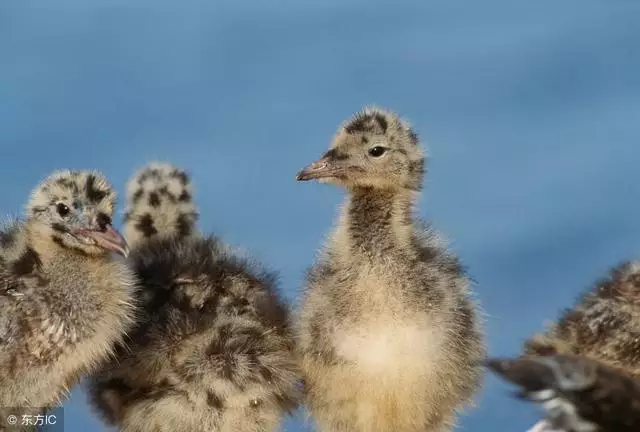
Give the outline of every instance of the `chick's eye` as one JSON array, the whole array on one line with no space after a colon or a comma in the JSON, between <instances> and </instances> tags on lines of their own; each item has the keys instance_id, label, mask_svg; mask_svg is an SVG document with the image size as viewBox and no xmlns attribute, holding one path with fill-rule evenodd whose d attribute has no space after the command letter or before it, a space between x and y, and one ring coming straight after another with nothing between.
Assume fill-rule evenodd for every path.
<instances>
[{"instance_id":1,"label":"chick's eye","mask_svg":"<svg viewBox=\"0 0 640 432\"><path fill-rule=\"evenodd\" d=\"M63 203L58 203L56 207L56 209L59 215L63 217L64 217L68 214L70 210L68 206Z\"/></svg>"},{"instance_id":2,"label":"chick's eye","mask_svg":"<svg viewBox=\"0 0 640 432\"><path fill-rule=\"evenodd\" d=\"M373 157L379 157L383 155L386 151L386 148L380 146L376 146L368 150L368 154Z\"/></svg>"}]
</instances>

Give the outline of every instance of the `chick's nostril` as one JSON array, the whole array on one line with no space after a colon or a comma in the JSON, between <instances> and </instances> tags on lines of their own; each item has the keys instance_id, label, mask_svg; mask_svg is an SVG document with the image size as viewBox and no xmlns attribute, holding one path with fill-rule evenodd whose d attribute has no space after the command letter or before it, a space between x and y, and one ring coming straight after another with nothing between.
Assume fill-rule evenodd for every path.
<instances>
[{"instance_id":1,"label":"chick's nostril","mask_svg":"<svg viewBox=\"0 0 640 432\"><path fill-rule=\"evenodd\" d=\"M105 214L103 213L99 213L96 217L96 222L99 228L103 231L107 229L107 226L111 224L111 218Z\"/></svg>"}]
</instances>

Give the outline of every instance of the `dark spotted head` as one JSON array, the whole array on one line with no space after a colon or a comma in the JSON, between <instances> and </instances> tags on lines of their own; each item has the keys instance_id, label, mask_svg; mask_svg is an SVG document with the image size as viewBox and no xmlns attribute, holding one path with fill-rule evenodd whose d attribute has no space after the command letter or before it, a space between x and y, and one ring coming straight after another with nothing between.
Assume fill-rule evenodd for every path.
<instances>
[{"instance_id":1,"label":"dark spotted head","mask_svg":"<svg viewBox=\"0 0 640 432\"><path fill-rule=\"evenodd\" d=\"M418 136L406 122L392 112L377 108L366 108L340 127L328 151L317 161L311 164L298 173L297 180L310 180L315 179L319 181L333 183L349 187L369 187L389 189L403 189L420 190L424 171L424 154L419 144Z\"/></svg>"},{"instance_id":2,"label":"dark spotted head","mask_svg":"<svg viewBox=\"0 0 640 432\"><path fill-rule=\"evenodd\" d=\"M65 247L74 249L89 255L98 255L114 252L126 256L129 250L124 239L112 226L112 218L117 196L102 174L97 172L64 170L53 173L32 191L31 198L26 207L26 215L32 227L41 234L50 236L57 243Z\"/></svg>"},{"instance_id":3,"label":"dark spotted head","mask_svg":"<svg viewBox=\"0 0 640 432\"><path fill-rule=\"evenodd\" d=\"M135 247L152 238L183 238L188 237L196 231L196 225L198 218L198 211L193 199L193 185L187 172L168 163L152 162L133 175L127 186L127 199L124 226L124 233L131 246Z\"/></svg>"}]
</instances>

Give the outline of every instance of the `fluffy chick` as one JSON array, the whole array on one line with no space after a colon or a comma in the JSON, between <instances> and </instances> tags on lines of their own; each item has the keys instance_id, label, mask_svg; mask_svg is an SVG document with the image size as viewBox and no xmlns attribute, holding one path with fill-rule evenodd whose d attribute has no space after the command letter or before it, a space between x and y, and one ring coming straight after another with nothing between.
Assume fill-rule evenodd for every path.
<instances>
[{"instance_id":1,"label":"fluffy chick","mask_svg":"<svg viewBox=\"0 0 640 432\"><path fill-rule=\"evenodd\" d=\"M457 258L448 251L435 232L414 218L413 207L423 179L425 160L417 135L407 123L392 112L369 107L340 127L327 154L298 173L297 180L315 179L345 187L349 193L336 227L318 261L309 272L297 328L299 347L308 406L321 430L338 432L443 431L454 426L456 412L468 404L481 383L481 363L485 351L477 307L471 299L468 288L469 282Z\"/></svg>"},{"instance_id":2,"label":"fluffy chick","mask_svg":"<svg viewBox=\"0 0 640 432\"><path fill-rule=\"evenodd\" d=\"M131 239L132 251L128 261L142 282L141 300L144 305L144 317L132 334L128 350L122 349L118 359L93 377L90 387L91 401L105 421L126 432L169 431L262 432L276 430L284 413L296 406L298 376L287 310L277 295L275 274L265 270L259 265L234 253L217 237L200 234L196 228L197 210L192 200L191 182L185 172L167 164L152 164L135 175L128 185L129 197L125 229Z\"/></svg>"},{"instance_id":3,"label":"fluffy chick","mask_svg":"<svg viewBox=\"0 0 640 432\"><path fill-rule=\"evenodd\" d=\"M66 170L53 173L34 189L27 205L25 219L8 223L0 233L0 407L31 408L34 413L61 403L70 388L112 353L113 348L133 324L135 277L125 264L112 258L111 251L125 256L128 252L127 244L110 223L116 200L115 194L103 176L95 172Z\"/></svg>"},{"instance_id":4,"label":"fluffy chick","mask_svg":"<svg viewBox=\"0 0 640 432\"><path fill-rule=\"evenodd\" d=\"M546 332L535 335L526 341L524 349L526 355L574 354L588 357L618 368L622 368L632 375L640 377L640 262L625 262L612 269L607 277L603 278L581 296L573 307L564 311L558 320L551 325Z\"/></svg>"}]
</instances>

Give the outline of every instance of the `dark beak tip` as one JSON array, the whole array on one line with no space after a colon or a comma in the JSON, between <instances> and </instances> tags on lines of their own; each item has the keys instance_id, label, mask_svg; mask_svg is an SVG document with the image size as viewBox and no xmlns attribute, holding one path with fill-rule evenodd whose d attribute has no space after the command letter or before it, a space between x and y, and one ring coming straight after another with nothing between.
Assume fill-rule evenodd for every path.
<instances>
[{"instance_id":1,"label":"dark beak tip","mask_svg":"<svg viewBox=\"0 0 640 432\"><path fill-rule=\"evenodd\" d=\"M485 367L497 373L503 373L510 367L511 361L507 359L501 358L490 358L485 361Z\"/></svg>"},{"instance_id":2,"label":"dark beak tip","mask_svg":"<svg viewBox=\"0 0 640 432\"><path fill-rule=\"evenodd\" d=\"M310 179L306 170L300 170L296 175L296 181L306 181Z\"/></svg>"}]
</instances>

